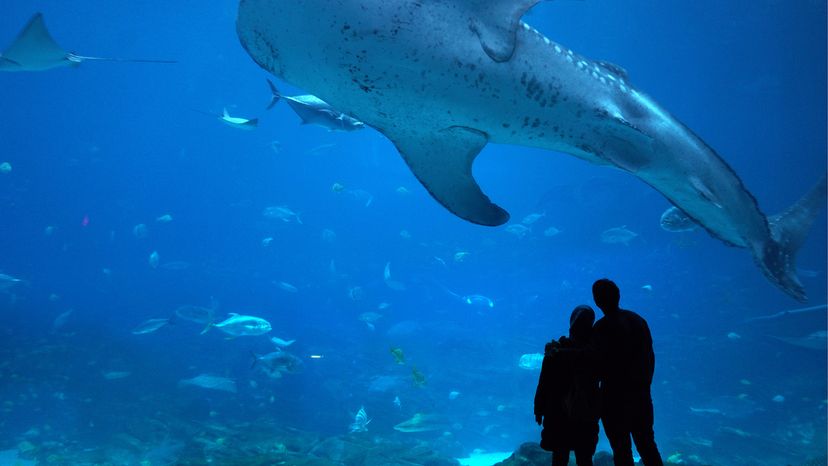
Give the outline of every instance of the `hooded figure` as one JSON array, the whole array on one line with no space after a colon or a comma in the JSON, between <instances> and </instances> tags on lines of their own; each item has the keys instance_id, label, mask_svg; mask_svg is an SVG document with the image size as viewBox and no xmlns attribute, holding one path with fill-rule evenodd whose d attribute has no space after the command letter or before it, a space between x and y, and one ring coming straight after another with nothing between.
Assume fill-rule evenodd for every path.
<instances>
[{"instance_id":1,"label":"hooded figure","mask_svg":"<svg viewBox=\"0 0 828 466\"><path fill-rule=\"evenodd\" d=\"M577 466L591 466L598 440L598 424L599 410L598 382L596 370L588 353L595 313L588 305L579 305L573 310L570 320L569 337L564 336L547 344L534 403L535 420L544 427L541 433L541 448L552 452L552 466L567 466L569 459L570 451L575 451Z\"/></svg>"}]
</instances>

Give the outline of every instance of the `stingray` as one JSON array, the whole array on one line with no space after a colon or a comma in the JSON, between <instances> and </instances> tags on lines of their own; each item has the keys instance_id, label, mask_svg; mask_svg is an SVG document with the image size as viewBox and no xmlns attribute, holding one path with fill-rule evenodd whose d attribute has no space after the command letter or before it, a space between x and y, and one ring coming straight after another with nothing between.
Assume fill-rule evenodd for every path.
<instances>
[{"instance_id":1,"label":"stingray","mask_svg":"<svg viewBox=\"0 0 828 466\"><path fill-rule=\"evenodd\" d=\"M110 61L148 63L174 63L176 61L148 59L133 59L85 56L66 51L52 38L46 27L42 13L35 13L11 45L0 53L0 71L42 71L60 67L76 66L85 61Z\"/></svg>"},{"instance_id":2,"label":"stingray","mask_svg":"<svg viewBox=\"0 0 828 466\"><path fill-rule=\"evenodd\" d=\"M828 346L826 343L828 342L828 332L821 330L812 333L808 335L797 337L789 337L771 336L772 338L796 347L813 350L816 350L824 352Z\"/></svg>"}]
</instances>

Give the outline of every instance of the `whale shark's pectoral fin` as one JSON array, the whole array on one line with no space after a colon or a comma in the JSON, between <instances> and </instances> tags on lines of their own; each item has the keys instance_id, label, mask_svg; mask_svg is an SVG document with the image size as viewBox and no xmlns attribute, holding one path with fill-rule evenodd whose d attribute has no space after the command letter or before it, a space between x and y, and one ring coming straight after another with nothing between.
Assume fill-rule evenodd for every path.
<instances>
[{"instance_id":1,"label":"whale shark's pectoral fin","mask_svg":"<svg viewBox=\"0 0 828 466\"><path fill-rule=\"evenodd\" d=\"M416 133L404 132L396 133L384 132L395 145L414 174L434 198L455 215L474 223L489 226L498 226L508 221L509 215L505 210L492 203L482 191L472 176L472 165L475 158L489 140L486 134L470 128L455 126L432 133Z\"/></svg>"},{"instance_id":2,"label":"whale shark's pectoral fin","mask_svg":"<svg viewBox=\"0 0 828 466\"><path fill-rule=\"evenodd\" d=\"M472 13L471 28L478 36L485 52L496 62L506 62L512 57L515 47L517 30L520 25L520 18L540 0L478 0L473 2L474 11Z\"/></svg>"}]
</instances>

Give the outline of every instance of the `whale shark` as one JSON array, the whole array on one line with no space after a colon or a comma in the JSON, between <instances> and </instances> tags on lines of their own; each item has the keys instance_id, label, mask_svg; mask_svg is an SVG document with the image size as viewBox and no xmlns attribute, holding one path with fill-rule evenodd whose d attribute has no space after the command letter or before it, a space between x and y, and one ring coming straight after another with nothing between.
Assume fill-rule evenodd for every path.
<instances>
[{"instance_id":1,"label":"whale shark","mask_svg":"<svg viewBox=\"0 0 828 466\"><path fill-rule=\"evenodd\" d=\"M55 68L80 65L83 61L108 61L154 63L177 63L169 60L135 59L84 56L65 51L52 37L46 27L42 13L35 13L20 32L12 44L0 53L0 71L42 71Z\"/></svg>"},{"instance_id":2,"label":"whale shark","mask_svg":"<svg viewBox=\"0 0 828 466\"><path fill-rule=\"evenodd\" d=\"M487 143L521 145L570 154L585 161L622 170L648 184L709 233L729 245L748 249L766 278L798 301L808 297L796 274L795 256L825 200L825 180L820 181L808 196L770 222L733 168L697 135L632 83L623 67L588 58L552 40L521 19L539 0L240 0L235 28L242 46L259 66L281 79L312 94L382 133L394 144L415 176L438 202L459 217L479 225L496 226L506 223L510 214L490 200L472 176L472 163Z\"/></svg>"}]
</instances>

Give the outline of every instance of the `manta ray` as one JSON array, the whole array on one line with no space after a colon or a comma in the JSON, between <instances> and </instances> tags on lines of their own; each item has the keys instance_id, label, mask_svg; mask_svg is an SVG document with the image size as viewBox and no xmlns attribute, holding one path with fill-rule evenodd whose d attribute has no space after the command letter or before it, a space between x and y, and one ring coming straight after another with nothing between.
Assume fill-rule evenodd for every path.
<instances>
[{"instance_id":1,"label":"manta ray","mask_svg":"<svg viewBox=\"0 0 828 466\"><path fill-rule=\"evenodd\" d=\"M767 278L795 299L806 300L806 293L796 274L795 257L825 199L825 178L800 201L770 222L732 167L697 135L632 84L624 69L611 63L591 60L553 41L520 19L540 0L240 0L236 26L240 42L255 62L276 76L319 97L333 107L365 123L390 139L420 182L437 201L459 217L480 225L496 226L507 222L509 214L485 195L472 176L472 162L488 142L526 146L566 153L595 164L613 167L632 174L661 193L692 220L726 244L748 249Z\"/></svg>"},{"instance_id":2,"label":"manta ray","mask_svg":"<svg viewBox=\"0 0 828 466\"><path fill-rule=\"evenodd\" d=\"M83 62L92 60L103 61L137 62L150 63L175 63L175 61L163 60L112 58L85 56L65 51L51 36L47 29L41 13L35 13L11 45L0 53L0 71L42 71L60 67L76 66Z\"/></svg>"}]
</instances>

